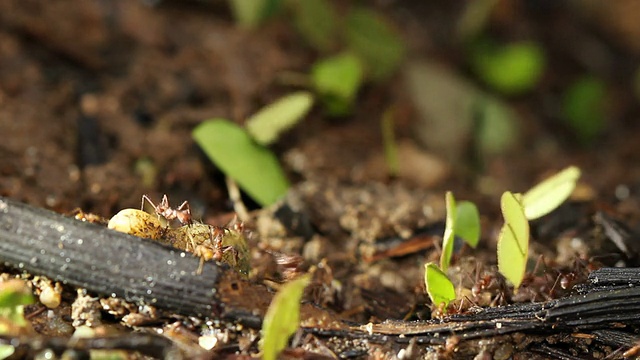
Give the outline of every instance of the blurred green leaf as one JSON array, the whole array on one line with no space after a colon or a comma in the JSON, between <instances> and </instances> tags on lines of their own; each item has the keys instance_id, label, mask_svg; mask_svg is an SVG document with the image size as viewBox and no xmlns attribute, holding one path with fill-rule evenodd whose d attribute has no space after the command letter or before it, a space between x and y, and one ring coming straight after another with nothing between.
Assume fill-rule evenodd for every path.
<instances>
[{"instance_id":1,"label":"blurred green leaf","mask_svg":"<svg viewBox=\"0 0 640 360\"><path fill-rule=\"evenodd\" d=\"M483 81L496 90L508 95L517 95L531 90L539 81L544 71L545 65L545 56L542 48L537 44L533 42L520 42L502 46L498 46L487 42L481 42L475 46L472 58L473 66L477 74Z\"/></svg>"},{"instance_id":2,"label":"blurred green leaf","mask_svg":"<svg viewBox=\"0 0 640 360\"><path fill-rule=\"evenodd\" d=\"M256 142L263 145L268 145L276 141L280 134L289 129L302 120L311 108L313 104L313 97L311 93L304 91L300 91L281 98L275 102L266 106L250 117L245 124L246 129Z\"/></svg>"},{"instance_id":3,"label":"blurred green leaf","mask_svg":"<svg viewBox=\"0 0 640 360\"><path fill-rule=\"evenodd\" d=\"M0 344L0 359L5 359L12 355L15 351L15 350L14 346L10 345Z\"/></svg>"},{"instance_id":4,"label":"blurred green leaf","mask_svg":"<svg viewBox=\"0 0 640 360\"><path fill-rule=\"evenodd\" d=\"M536 185L524 194L522 200L526 218L532 220L539 218L551 212L567 200L572 193L581 174L580 169L574 166L570 166L562 171Z\"/></svg>"},{"instance_id":5,"label":"blurred green leaf","mask_svg":"<svg viewBox=\"0 0 640 360\"><path fill-rule=\"evenodd\" d=\"M214 119L204 122L194 129L192 135L195 140L212 162L226 174L235 180L243 190L262 206L270 205L283 196L289 188L289 183L275 155L265 148L254 142L244 129L234 123L224 119Z\"/></svg>"},{"instance_id":6,"label":"blurred green leaf","mask_svg":"<svg viewBox=\"0 0 640 360\"><path fill-rule=\"evenodd\" d=\"M368 9L360 7L355 7L350 12L347 18L347 23L346 36L349 49L355 52L363 61L370 77L374 80L381 80L393 74L404 57L405 50L403 42L399 36L378 13Z\"/></svg>"},{"instance_id":7,"label":"blurred green leaf","mask_svg":"<svg viewBox=\"0 0 640 360\"><path fill-rule=\"evenodd\" d=\"M606 92L605 85L602 81L590 76L586 76L573 83L566 91L563 98L563 111L564 119L576 134L580 141L587 144L594 140L597 135L601 132L605 124L605 100Z\"/></svg>"},{"instance_id":8,"label":"blurred green leaf","mask_svg":"<svg viewBox=\"0 0 640 360\"><path fill-rule=\"evenodd\" d=\"M517 142L520 134L516 117L511 108L494 98L486 97L477 99L480 106L475 109L480 113L475 114L477 118L473 135L476 137L475 142L480 153L491 156L503 153Z\"/></svg>"},{"instance_id":9,"label":"blurred green leaf","mask_svg":"<svg viewBox=\"0 0 640 360\"><path fill-rule=\"evenodd\" d=\"M525 274L528 255L529 234L529 224L525 216L520 195L509 192L505 192L502 196L501 201L501 208L505 223L502 228L499 235L497 248L498 266L500 273L504 275L506 279L512 282L516 289L519 287Z\"/></svg>"},{"instance_id":10,"label":"blurred green leaf","mask_svg":"<svg viewBox=\"0 0 640 360\"><path fill-rule=\"evenodd\" d=\"M398 156L398 148L395 137L394 124L394 108L389 108L383 114L381 123L382 127L382 134L385 159L391 176L395 176L398 175L400 167Z\"/></svg>"},{"instance_id":11,"label":"blurred green leaf","mask_svg":"<svg viewBox=\"0 0 640 360\"><path fill-rule=\"evenodd\" d=\"M33 304L34 300L31 289L26 284L23 280L16 279L12 279L0 283L0 334L5 335L18 335L26 330L32 330L29 323L24 316L24 305ZM11 355L12 348L4 346L0 350L5 354Z\"/></svg>"},{"instance_id":12,"label":"blurred green leaf","mask_svg":"<svg viewBox=\"0 0 640 360\"><path fill-rule=\"evenodd\" d=\"M14 280L1 283L0 286L0 308L13 308L20 305L26 305L34 303L32 292L22 280Z\"/></svg>"},{"instance_id":13,"label":"blurred green leaf","mask_svg":"<svg viewBox=\"0 0 640 360\"><path fill-rule=\"evenodd\" d=\"M262 359L267 360L275 360L280 352L285 348L289 340L289 337L295 333L299 326L300 308L300 303L304 289L309 283L312 278L307 274L283 285L273 299L264 318L262 329L262 339L261 343Z\"/></svg>"},{"instance_id":14,"label":"blurred green leaf","mask_svg":"<svg viewBox=\"0 0 640 360\"><path fill-rule=\"evenodd\" d=\"M360 86L363 79L362 67L358 58L354 55L350 53L344 53L333 57L322 59L313 65L311 73L313 87L320 96L329 114L335 116L347 115L350 111Z\"/></svg>"},{"instance_id":15,"label":"blurred green leaf","mask_svg":"<svg viewBox=\"0 0 640 360\"><path fill-rule=\"evenodd\" d=\"M448 278L446 274L434 263L427 263L425 266L425 284L427 293L435 306L439 306L444 303L444 307L446 308L450 301L455 300L456 297L454 285Z\"/></svg>"},{"instance_id":16,"label":"blurred green leaf","mask_svg":"<svg viewBox=\"0 0 640 360\"><path fill-rule=\"evenodd\" d=\"M456 208L455 235L461 238L473 248L477 246L480 236L480 221L478 209L475 204L469 201L464 201L457 203Z\"/></svg>"},{"instance_id":17,"label":"blurred green leaf","mask_svg":"<svg viewBox=\"0 0 640 360\"><path fill-rule=\"evenodd\" d=\"M333 6L327 0L289 0L287 4L292 8L294 16L294 21L298 31L310 45L321 51L328 51L334 46L335 40L336 25L337 21Z\"/></svg>"},{"instance_id":18,"label":"blurred green leaf","mask_svg":"<svg viewBox=\"0 0 640 360\"><path fill-rule=\"evenodd\" d=\"M260 24L279 4L280 0L227 0L230 6L235 19L239 26L247 28L253 28Z\"/></svg>"},{"instance_id":19,"label":"blurred green leaf","mask_svg":"<svg viewBox=\"0 0 640 360\"><path fill-rule=\"evenodd\" d=\"M440 267L444 272L448 269L452 255L455 236L456 218L457 212L455 199L451 191L447 191L445 196L446 210L446 221L443 239L442 251L440 261Z\"/></svg>"},{"instance_id":20,"label":"blurred green leaf","mask_svg":"<svg viewBox=\"0 0 640 360\"><path fill-rule=\"evenodd\" d=\"M420 116L415 127L415 136L436 153L454 163L461 161L468 153L469 140L473 139L477 146L478 154L482 156L500 154L516 143L520 137L518 114L511 109L506 103L488 94L449 68L437 63L426 61L408 63L404 72L408 93Z\"/></svg>"}]
</instances>

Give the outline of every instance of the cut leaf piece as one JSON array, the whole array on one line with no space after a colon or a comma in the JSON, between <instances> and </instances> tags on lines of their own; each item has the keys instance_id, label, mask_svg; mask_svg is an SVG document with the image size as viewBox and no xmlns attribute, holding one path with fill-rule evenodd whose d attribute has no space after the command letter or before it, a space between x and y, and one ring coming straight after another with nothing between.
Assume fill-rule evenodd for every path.
<instances>
[{"instance_id":1,"label":"cut leaf piece","mask_svg":"<svg viewBox=\"0 0 640 360\"><path fill-rule=\"evenodd\" d=\"M360 60L354 55L350 53L344 53L333 57L322 59L313 65L311 76L314 88L321 98L330 115L337 116L341 116L350 112L353 103L362 81L363 77L363 72Z\"/></svg>"},{"instance_id":2,"label":"cut leaf piece","mask_svg":"<svg viewBox=\"0 0 640 360\"><path fill-rule=\"evenodd\" d=\"M521 253L525 253L528 247L529 233L529 224L524 214L524 209L522 203L522 194L516 194L506 191L501 198L501 210L506 223L510 225L516 235L523 235L521 236L517 236L518 242L521 249Z\"/></svg>"},{"instance_id":3,"label":"cut leaf piece","mask_svg":"<svg viewBox=\"0 0 640 360\"><path fill-rule=\"evenodd\" d=\"M392 75L404 57L405 50L404 45L401 39L379 14L371 10L360 7L352 9L347 18L347 26L346 35L349 48L357 54L363 61L372 79L376 80L380 80Z\"/></svg>"},{"instance_id":4,"label":"cut leaf piece","mask_svg":"<svg viewBox=\"0 0 640 360\"><path fill-rule=\"evenodd\" d=\"M262 327L262 339L261 344L262 358L266 360L275 360L280 352L286 347L290 336L294 334L299 327L300 309L300 302L304 289L310 282L310 275L306 274L282 286L278 292L274 297L265 315Z\"/></svg>"},{"instance_id":5,"label":"cut leaf piece","mask_svg":"<svg viewBox=\"0 0 640 360\"><path fill-rule=\"evenodd\" d=\"M440 268L445 272L448 268L452 255L455 237L456 215L457 215L455 199L451 191L448 191L445 196L446 208L446 221L443 239L442 251L440 261Z\"/></svg>"},{"instance_id":6,"label":"cut leaf piece","mask_svg":"<svg viewBox=\"0 0 640 360\"><path fill-rule=\"evenodd\" d=\"M461 201L456 206L457 210L455 224L455 235L463 239L469 245L474 248L477 246L480 236L480 219L478 210L474 203L467 201Z\"/></svg>"},{"instance_id":7,"label":"cut leaf piece","mask_svg":"<svg viewBox=\"0 0 640 360\"><path fill-rule=\"evenodd\" d=\"M275 155L265 148L254 142L244 130L236 124L224 119L214 119L202 123L194 129L192 136L212 162L226 174L235 180L243 190L262 206L270 205L283 196L289 188L289 183Z\"/></svg>"},{"instance_id":8,"label":"cut leaf piece","mask_svg":"<svg viewBox=\"0 0 640 360\"><path fill-rule=\"evenodd\" d=\"M313 104L313 97L311 93L305 91L301 91L286 96L279 99L273 103L268 105L249 118L246 122L245 127L247 131L253 138L257 142L264 145L270 144L276 141L281 133L289 129L304 118Z\"/></svg>"},{"instance_id":9,"label":"cut leaf piece","mask_svg":"<svg viewBox=\"0 0 640 360\"><path fill-rule=\"evenodd\" d=\"M501 208L505 222L499 235L497 248L498 252L498 266L499 270L507 279L513 283L515 288L519 288L525 273L528 254L529 236L529 225L524 213L520 194L514 194L510 192L505 192L501 198Z\"/></svg>"},{"instance_id":10,"label":"cut leaf piece","mask_svg":"<svg viewBox=\"0 0 640 360\"><path fill-rule=\"evenodd\" d=\"M528 254L528 250L524 248L524 252L520 245L523 234L516 234L512 227L509 224L505 223L500 232L498 239L497 250L498 268L501 274L514 285L514 288L518 289L525 274Z\"/></svg>"},{"instance_id":11,"label":"cut leaf piece","mask_svg":"<svg viewBox=\"0 0 640 360\"><path fill-rule=\"evenodd\" d=\"M425 284L427 293L435 306L440 306L443 302L445 309L451 300L455 300L456 296L454 286L445 273L434 263L427 263L425 266Z\"/></svg>"},{"instance_id":12,"label":"cut leaf piece","mask_svg":"<svg viewBox=\"0 0 640 360\"><path fill-rule=\"evenodd\" d=\"M576 186L576 183L581 174L580 169L574 166L570 166L553 176L543 181L532 188L523 195L522 203L524 207L525 214L527 219L531 220L539 218L551 212L569 198Z\"/></svg>"}]
</instances>

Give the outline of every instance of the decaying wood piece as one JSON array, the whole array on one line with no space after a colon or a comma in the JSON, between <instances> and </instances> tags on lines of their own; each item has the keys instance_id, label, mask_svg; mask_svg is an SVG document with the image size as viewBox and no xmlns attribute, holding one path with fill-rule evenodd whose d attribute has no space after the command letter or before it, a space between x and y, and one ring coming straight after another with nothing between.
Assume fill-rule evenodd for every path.
<instances>
[{"instance_id":1,"label":"decaying wood piece","mask_svg":"<svg viewBox=\"0 0 640 360\"><path fill-rule=\"evenodd\" d=\"M95 293L106 296L117 296L134 303L145 303L186 315L209 317L219 315L223 308L217 288L228 269L214 262L207 262L202 268L202 273L196 274L201 262L195 256L151 241L113 231L97 225L68 218L56 213L0 197L0 262L6 266L20 269L33 274L45 275L56 281L87 289Z\"/></svg>"}]
</instances>

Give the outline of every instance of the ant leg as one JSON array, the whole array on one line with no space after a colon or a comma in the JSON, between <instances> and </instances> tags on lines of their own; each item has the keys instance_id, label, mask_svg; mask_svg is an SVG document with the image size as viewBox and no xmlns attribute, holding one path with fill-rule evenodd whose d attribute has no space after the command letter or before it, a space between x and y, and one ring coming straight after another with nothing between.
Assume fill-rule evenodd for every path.
<instances>
[{"instance_id":1,"label":"ant leg","mask_svg":"<svg viewBox=\"0 0 640 360\"><path fill-rule=\"evenodd\" d=\"M232 254L234 262L233 266L237 266L239 261L239 255L238 251L232 246L231 245L223 247L222 252L224 254L228 252L232 252Z\"/></svg>"},{"instance_id":2,"label":"ant leg","mask_svg":"<svg viewBox=\"0 0 640 360\"><path fill-rule=\"evenodd\" d=\"M157 213L157 207L149 197L145 194L142 195L141 207L141 211L145 211L144 210L145 201L149 203L154 209Z\"/></svg>"},{"instance_id":3,"label":"ant leg","mask_svg":"<svg viewBox=\"0 0 640 360\"><path fill-rule=\"evenodd\" d=\"M161 206L163 210L168 209L170 209L170 205L169 202L168 197L165 193L162 198L160 208Z\"/></svg>"},{"instance_id":4,"label":"ant leg","mask_svg":"<svg viewBox=\"0 0 640 360\"><path fill-rule=\"evenodd\" d=\"M190 208L189 204L187 200L186 200L175 210L182 211L184 209L190 213Z\"/></svg>"}]
</instances>

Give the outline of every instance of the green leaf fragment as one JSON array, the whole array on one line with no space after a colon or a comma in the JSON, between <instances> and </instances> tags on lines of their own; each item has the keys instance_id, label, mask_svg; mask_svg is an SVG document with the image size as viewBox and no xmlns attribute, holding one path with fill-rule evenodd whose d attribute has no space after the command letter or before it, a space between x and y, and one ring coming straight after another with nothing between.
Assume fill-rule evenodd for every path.
<instances>
[{"instance_id":1,"label":"green leaf fragment","mask_svg":"<svg viewBox=\"0 0 640 360\"><path fill-rule=\"evenodd\" d=\"M522 203L524 207L525 215L527 219L531 220L539 218L553 211L565 201L569 198L576 186L577 181L581 174L580 169L574 166L570 166L553 176L543 181L532 188L523 195Z\"/></svg>"},{"instance_id":2,"label":"green leaf fragment","mask_svg":"<svg viewBox=\"0 0 640 360\"><path fill-rule=\"evenodd\" d=\"M456 299L455 289L453 284L442 270L434 263L427 263L425 266L425 284L427 293L434 305L439 306L443 303L445 308L452 300Z\"/></svg>"},{"instance_id":3,"label":"green leaf fragment","mask_svg":"<svg viewBox=\"0 0 640 360\"><path fill-rule=\"evenodd\" d=\"M445 196L446 208L446 218L445 229L443 239L442 251L440 261L440 268L444 271L448 270L453 250L455 236L456 216L457 215L455 199L452 192L448 191Z\"/></svg>"},{"instance_id":4,"label":"green leaf fragment","mask_svg":"<svg viewBox=\"0 0 640 360\"><path fill-rule=\"evenodd\" d=\"M248 134L239 126L227 120L221 119L214 119L204 122L194 129L192 135L195 140L212 162L228 176L234 179L243 190L262 206L266 206L274 203L286 193L289 187L289 183L275 155L267 149L254 142Z\"/></svg>"},{"instance_id":5,"label":"green leaf fragment","mask_svg":"<svg viewBox=\"0 0 640 360\"><path fill-rule=\"evenodd\" d=\"M275 360L280 352L285 348L289 340L289 337L295 333L299 326L300 310L300 301L302 297L304 289L309 283L311 278L308 273L284 285L274 297L265 315L262 327L262 340L260 344L262 353L263 360Z\"/></svg>"},{"instance_id":6,"label":"green leaf fragment","mask_svg":"<svg viewBox=\"0 0 640 360\"><path fill-rule=\"evenodd\" d=\"M305 91L301 91L288 95L265 107L255 114L250 117L246 122L245 127L248 133L252 136L254 140L260 144L265 145L271 144L277 140L280 134L289 129L302 120L311 108L313 104L313 97L311 93Z\"/></svg>"},{"instance_id":7,"label":"green leaf fragment","mask_svg":"<svg viewBox=\"0 0 640 360\"><path fill-rule=\"evenodd\" d=\"M311 78L314 89L318 93L329 113L334 116L338 116L345 115L350 112L352 106L363 79L363 72L361 62L356 56L351 53L345 53L332 57L323 59L314 64L311 71Z\"/></svg>"},{"instance_id":8,"label":"green leaf fragment","mask_svg":"<svg viewBox=\"0 0 640 360\"><path fill-rule=\"evenodd\" d=\"M514 194L510 192L506 192L502 195L501 202L501 208L505 222L499 234L497 247L498 265L499 270L507 279L513 283L515 288L519 287L525 274L529 242L529 225L524 213L520 194Z\"/></svg>"},{"instance_id":9,"label":"green leaf fragment","mask_svg":"<svg viewBox=\"0 0 640 360\"><path fill-rule=\"evenodd\" d=\"M522 250L521 253L524 253L528 247L529 231L529 224L527 219L524 214L524 209L522 203L522 194L516 194L506 191L501 198L501 210L506 223L510 225L516 235L522 235L517 237L519 246Z\"/></svg>"},{"instance_id":10,"label":"green leaf fragment","mask_svg":"<svg viewBox=\"0 0 640 360\"><path fill-rule=\"evenodd\" d=\"M524 254L520 245L522 234L517 235L511 226L505 223L502 228L499 235L497 248L498 268L501 274L514 285L514 288L518 289L525 274L528 254L528 250L524 248Z\"/></svg>"},{"instance_id":11,"label":"green leaf fragment","mask_svg":"<svg viewBox=\"0 0 640 360\"><path fill-rule=\"evenodd\" d=\"M457 204L456 209L457 210L455 224L455 235L463 239L469 245L474 248L477 246L480 236L480 221L478 209L472 202L466 201L462 201Z\"/></svg>"},{"instance_id":12,"label":"green leaf fragment","mask_svg":"<svg viewBox=\"0 0 640 360\"><path fill-rule=\"evenodd\" d=\"M368 71L368 75L375 80L381 80L393 74L404 57L405 49L402 40L398 35L379 14L371 10L359 7L352 10L347 17L347 41L349 48L357 54L363 61Z\"/></svg>"}]
</instances>

